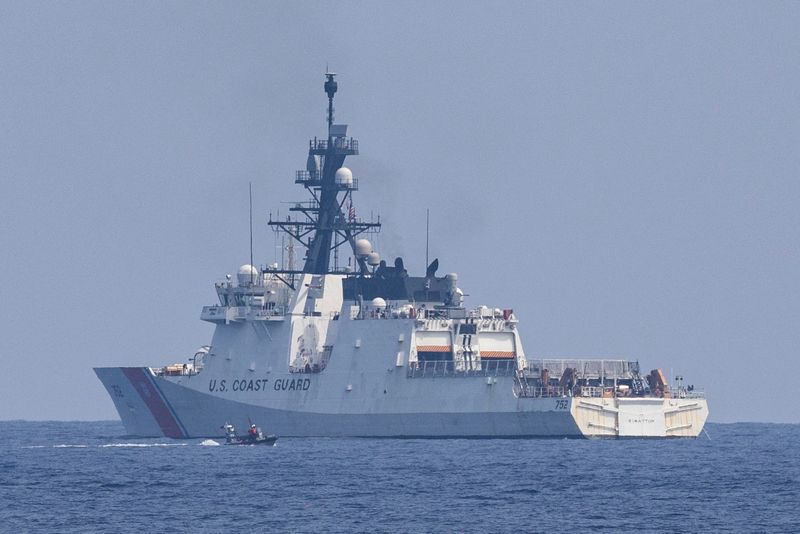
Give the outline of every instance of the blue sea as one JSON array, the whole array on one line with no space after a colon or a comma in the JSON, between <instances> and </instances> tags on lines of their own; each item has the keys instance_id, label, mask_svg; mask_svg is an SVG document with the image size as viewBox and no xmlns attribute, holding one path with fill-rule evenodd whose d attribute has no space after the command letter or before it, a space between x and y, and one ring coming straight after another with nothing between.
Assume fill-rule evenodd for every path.
<instances>
[{"instance_id":1,"label":"blue sea","mask_svg":"<svg viewBox=\"0 0 800 534\"><path fill-rule=\"evenodd\" d=\"M497 440L280 439L275 446L218 446L204 440L140 439L127 437L120 422L0 422L0 531L7 532L448 532L800 532L800 425L749 424L709 424L700 438L692 440L587 440L537 439Z\"/></svg>"}]
</instances>

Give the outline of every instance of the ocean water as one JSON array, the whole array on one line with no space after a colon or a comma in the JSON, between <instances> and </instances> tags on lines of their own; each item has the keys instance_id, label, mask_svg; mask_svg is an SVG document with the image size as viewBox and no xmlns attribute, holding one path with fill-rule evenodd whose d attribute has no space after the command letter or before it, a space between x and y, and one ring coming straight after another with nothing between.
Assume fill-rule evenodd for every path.
<instances>
[{"instance_id":1,"label":"ocean water","mask_svg":"<svg viewBox=\"0 0 800 534\"><path fill-rule=\"evenodd\" d=\"M488 440L280 439L275 447L252 446L240 447L216 446L203 440L139 439L127 437L120 422L13 422L0 422L0 532L393 532L800 532L800 426L764 424L707 425L707 433L695 440L581 440L547 439Z\"/></svg>"}]
</instances>

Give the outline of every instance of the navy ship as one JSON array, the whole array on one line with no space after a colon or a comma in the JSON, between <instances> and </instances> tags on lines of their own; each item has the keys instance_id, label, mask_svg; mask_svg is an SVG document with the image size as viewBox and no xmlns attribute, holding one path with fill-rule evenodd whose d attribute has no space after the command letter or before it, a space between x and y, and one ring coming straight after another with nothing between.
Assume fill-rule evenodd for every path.
<instances>
[{"instance_id":1,"label":"navy ship","mask_svg":"<svg viewBox=\"0 0 800 534\"><path fill-rule=\"evenodd\" d=\"M539 359L526 355L521 339L519 319L512 309L486 306L466 307L456 273L439 274L439 259L431 261L423 275L409 274L403 259L383 260L367 238L380 230L381 222L357 217L352 199L360 184L344 160L359 153L358 140L348 136L348 125L334 123L333 102L338 86L334 73L326 73L323 86L327 96L327 136L309 140L306 168L295 173L295 183L307 191L309 201L294 204L286 215L268 221L285 245L280 262L255 267L252 260L215 285L218 302L203 308L200 319L216 324L212 340L184 362L153 367L99 367L94 370L108 392L129 435L186 438L219 436L222 423L245 427L253 420L280 436L447 437L697 437L709 413L704 395L678 377L670 383L660 369L643 372L637 361L606 359ZM295 249L305 252L301 267L295 268Z\"/></svg>"}]
</instances>

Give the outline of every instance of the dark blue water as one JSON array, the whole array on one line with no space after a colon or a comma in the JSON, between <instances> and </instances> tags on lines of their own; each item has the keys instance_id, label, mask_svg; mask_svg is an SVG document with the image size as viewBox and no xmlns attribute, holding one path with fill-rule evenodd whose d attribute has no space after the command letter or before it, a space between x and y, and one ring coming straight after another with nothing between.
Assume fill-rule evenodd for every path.
<instances>
[{"instance_id":1,"label":"dark blue water","mask_svg":"<svg viewBox=\"0 0 800 534\"><path fill-rule=\"evenodd\" d=\"M127 439L119 422L30 423L0 421L0 532L226 532L240 530L259 532L612 532L800 532L800 426L759 424L707 425L710 439L657 441L633 440L450 440L280 439L276 447L201 446L200 440Z\"/></svg>"}]
</instances>

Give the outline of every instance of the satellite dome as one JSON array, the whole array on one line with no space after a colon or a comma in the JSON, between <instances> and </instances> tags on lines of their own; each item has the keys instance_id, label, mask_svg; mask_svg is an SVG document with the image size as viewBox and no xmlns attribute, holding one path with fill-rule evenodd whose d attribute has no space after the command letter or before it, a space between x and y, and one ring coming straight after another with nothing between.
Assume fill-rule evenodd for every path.
<instances>
[{"instance_id":1,"label":"satellite dome","mask_svg":"<svg viewBox=\"0 0 800 534\"><path fill-rule=\"evenodd\" d=\"M372 246L370 242L366 239L361 239L356 240L355 245L355 251L357 256L366 258L372 250Z\"/></svg>"},{"instance_id":2,"label":"satellite dome","mask_svg":"<svg viewBox=\"0 0 800 534\"><path fill-rule=\"evenodd\" d=\"M244 264L239 268L238 273L239 274L248 274L246 275L254 274L258 274L258 272L257 268L252 265L248 264Z\"/></svg>"},{"instance_id":3,"label":"satellite dome","mask_svg":"<svg viewBox=\"0 0 800 534\"><path fill-rule=\"evenodd\" d=\"M381 258L379 253L373 251L367 255L367 263L371 266L378 266L380 263Z\"/></svg>"},{"instance_id":4,"label":"satellite dome","mask_svg":"<svg viewBox=\"0 0 800 534\"><path fill-rule=\"evenodd\" d=\"M383 298L379 297L375 297L377 298L372 299L371 303L374 308L378 309L382 309L386 308L386 302Z\"/></svg>"},{"instance_id":5,"label":"satellite dome","mask_svg":"<svg viewBox=\"0 0 800 534\"><path fill-rule=\"evenodd\" d=\"M257 283L259 276L259 272L257 268L249 264L245 264L240 267L238 271L237 277L239 285L248 285L252 283Z\"/></svg>"},{"instance_id":6,"label":"satellite dome","mask_svg":"<svg viewBox=\"0 0 800 534\"><path fill-rule=\"evenodd\" d=\"M349 168L345 167L340 167L335 173L335 182L340 185L348 186L352 186L353 182L353 177L352 172Z\"/></svg>"}]
</instances>

